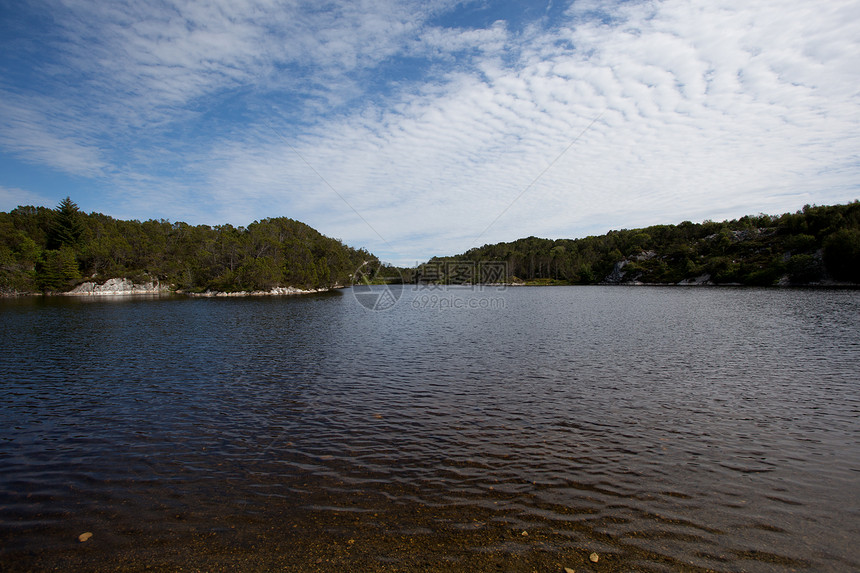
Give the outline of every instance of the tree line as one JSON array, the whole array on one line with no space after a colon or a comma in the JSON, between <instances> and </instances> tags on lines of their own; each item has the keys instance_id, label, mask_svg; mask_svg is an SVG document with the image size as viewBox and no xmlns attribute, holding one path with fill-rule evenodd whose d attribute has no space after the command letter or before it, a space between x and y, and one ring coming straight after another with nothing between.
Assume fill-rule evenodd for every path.
<instances>
[{"instance_id":1,"label":"tree line","mask_svg":"<svg viewBox=\"0 0 860 573\"><path fill-rule=\"evenodd\" d=\"M860 283L860 203L855 201L849 204L826 206L806 206L800 211L778 215L747 216L731 221L694 223L686 221L676 225L656 225L645 228L614 230L600 236L554 240L531 237L479 247L452 257L436 257L411 272L419 281L423 275L431 275L441 282L458 282L451 272L446 276L439 276L440 269L457 269L459 263L468 263L477 269L491 261L504 262L509 280L549 284L586 284L630 282L673 284L699 277L716 284L735 284L765 286L780 284L813 284L830 281Z\"/></svg>"},{"instance_id":2,"label":"tree line","mask_svg":"<svg viewBox=\"0 0 860 573\"><path fill-rule=\"evenodd\" d=\"M102 282L110 278L123 277L139 282L158 280L189 292L211 290L230 292L270 289L274 287L322 288L350 284L353 272L365 263L378 264L377 258L365 250L348 247L339 240L327 237L305 224L285 217L262 219L245 227L194 225L164 220L131 221L119 220L100 213L84 214L68 196L55 208L21 206L7 213L0 211L0 292L14 293L67 291L84 281Z\"/></svg>"},{"instance_id":3,"label":"tree line","mask_svg":"<svg viewBox=\"0 0 860 573\"><path fill-rule=\"evenodd\" d=\"M600 236L555 240L532 237L475 248L453 257L436 257L415 269L397 269L383 265L369 251L348 247L339 240L327 237L305 224L285 217L259 220L245 227L195 225L164 220L124 221L99 213L84 214L68 196L55 208L24 206L0 214L0 293L63 292L85 281L99 282L120 276L139 282L157 280L190 292L268 290L274 287L324 288L351 284L355 271L363 266L386 280L401 276L407 281L456 282L529 282L547 284L593 284L608 282L676 283L705 276L709 282L764 286L779 284L813 284L831 281L860 283L860 202L828 206L807 206L792 214L747 216L731 221L656 225L645 228L614 230Z\"/></svg>"}]
</instances>

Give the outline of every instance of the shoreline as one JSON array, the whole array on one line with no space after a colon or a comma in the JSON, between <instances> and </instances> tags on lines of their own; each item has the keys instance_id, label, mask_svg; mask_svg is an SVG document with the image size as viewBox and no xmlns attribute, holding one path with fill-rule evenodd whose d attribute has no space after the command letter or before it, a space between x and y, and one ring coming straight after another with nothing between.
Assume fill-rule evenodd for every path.
<instances>
[{"instance_id":1,"label":"shoreline","mask_svg":"<svg viewBox=\"0 0 860 573\"><path fill-rule=\"evenodd\" d=\"M290 286L286 287L274 287L267 291L255 290L257 291L237 291L233 292L217 291L208 290L200 293L185 292L181 290L173 291L176 294L197 298L225 298L248 297L273 296L288 296L323 293L338 288L344 288L339 286L328 288L312 289L306 290Z\"/></svg>"},{"instance_id":2,"label":"shoreline","mask_svg":"<svg viewBox=\"0 0 860 573\"><path fill-rule=\"evenodd\" d=\"M83 283L70 291L60 292L36 292L0 291L0 299L6 299L37 296L85 298L92 297L156 297L177 295L193 298L236 298L278 296L291 296L319 294L351 287L338 284L330 287L316 289L302 289L290 286L284 287L274 287L266 292L262 290L229 292L208 290L203 292L190 292L179 289L173 290L170 285L164 285L156 282L142 283L133 283L128 279L111 279L101 285L91 282ZM839 282L833 281L814 283L783 283L771 285L747 285L740 283L715 283L708 281L684 281L677 283L648 283L631 281L629 282L604 282L589 284L519 282L453 285L435 285L439 287L473 287L478 286L483 288L532 287L548 288L553 287L585 287L592 286L615 287L652 287L721 288L726 287L739 288L788 289L827 289L856 290L860 289L860 283ZM116 288L116 281L124 283L122 288Z\"/></svg>"},{"instance_id":3,"label":"shoreline","mask_svg":"<svg viewBox=\"0 0 860 573\"><path fill-rule=\"evenodd\" d=\"M100 284L90 281L82 283L69 291L59 292L0 292L0 298L11 298L41 296L63 297L153 297L177 295L198 298L228 298L274 296L289 296L324 293L332 290L346 288L341 285L315 289L302 289L292 286L274 287L269 290L239 291L232 292L208 290L203 292L190 292L174 288L174 285L164 284L157 280L150 281L143 283L135 283L129 278L112 278Z\"/></svg>"}]
</instances>

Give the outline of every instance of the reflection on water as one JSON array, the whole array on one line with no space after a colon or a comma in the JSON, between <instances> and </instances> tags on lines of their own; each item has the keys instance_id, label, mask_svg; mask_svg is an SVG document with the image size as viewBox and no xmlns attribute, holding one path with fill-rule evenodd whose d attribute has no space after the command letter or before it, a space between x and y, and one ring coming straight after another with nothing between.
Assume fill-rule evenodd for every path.
<instances>
[{"instance_id":1,"label":"reflection on water","mask_svg":"<svg viewBox=\"0 0 860 573\"><path fill-rule=\"evenodd\" d=\"M412 305L423 293L405 290L394 309L374 313L356 302L349 291L310 297L259 299L0 300L0 422L0 562L5 570L59 569L326 570L598 571L615 570L860 570L860 396L857 375L860 358L860 293L848 291L586 287L554 287L480 291L453 289L442 293L449 301L502 297L504 304Z\"/></svg>"}]
</instances>

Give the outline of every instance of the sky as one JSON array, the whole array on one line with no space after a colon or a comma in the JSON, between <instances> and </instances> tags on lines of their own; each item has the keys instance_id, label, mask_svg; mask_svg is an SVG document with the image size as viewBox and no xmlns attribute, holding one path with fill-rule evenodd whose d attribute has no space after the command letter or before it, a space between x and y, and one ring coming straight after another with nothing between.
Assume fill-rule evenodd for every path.
<instances>
[{"instance_id":1,"label":"sky","mask_svg":"<svg viewBox=\"0 0 860 573\"><path fill-rule=\"evenodd\" d=\"M355 247L364 247L389 263L410 267L435 255L455 255L476 246L527 237L577 238L617 229L798 211L806 204L836 204L860 199L860 0L511 1L399 0L310 1L298 0L132 0L0 0L0 212L22 205L55 206L68 195L86 212L100 212L122 219L164 219L195 224L244 226L262 218L288 216Z\"/></svg>"}]
</instances>

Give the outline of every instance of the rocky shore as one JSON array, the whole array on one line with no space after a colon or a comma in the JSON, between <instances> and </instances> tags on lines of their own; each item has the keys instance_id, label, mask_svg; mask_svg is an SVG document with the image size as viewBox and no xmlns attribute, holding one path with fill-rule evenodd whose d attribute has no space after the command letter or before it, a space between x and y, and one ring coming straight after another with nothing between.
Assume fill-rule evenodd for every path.
<instances>
[{"instance_id":1,"label":"rocky shore","mask_svg":"<svg viewBox=\"0 0 860 573\"><path fill-rule=\"evenodd\" d=\"M304 290L293 287L275 287L267 291L242 291L232 292L214 291L208 290L201 293L194 293L179 291L175 291L179 294L185 294L189 296L198 297L214 298L227 297L267 296L279 296L309 294L326 292L330 289L325 288Z\"/></svg>"},{"instance_id":2,"label":"rocky shore","mask_svg":"<svg viewBox=\"0 0 860 573\"><path fill-rule=\"evenodd\" d=\"M131 280L126 278L112 278L101 284L93 282L86 282L79 285L70 291L61 294L68 296L107 296L130 295L147 295L166 294L171 292L170 285L165 285L156 280L143 283L135 283Z\"/></svg>"},{"instance_id":3,"label":"rocky shore","mask_svg":"<svg viewBox=\"0 0 860 573\"><path fill-rule=\"evenodd\" d=\"M136 283L127 278L112 278L100 284L92 281L82 283L70 291L62 292L37 293L27 292L0 292L0 296L6 297L27 296L43 294L78 297L99 296L131 296L148 295L152 296L174 294L196 297L213 298L261 296L283 296L309 294L327 292L330 288L310 289L306 290L290 286L284 287L275 287L269 290L263 290L228 292L208 290L204 292L192 292L176 289L174 285L162 283L157 280L152 280L141 283ZM332 288L343 288L339 285Z\"/></svg>"}]
</instances>

